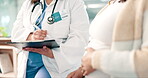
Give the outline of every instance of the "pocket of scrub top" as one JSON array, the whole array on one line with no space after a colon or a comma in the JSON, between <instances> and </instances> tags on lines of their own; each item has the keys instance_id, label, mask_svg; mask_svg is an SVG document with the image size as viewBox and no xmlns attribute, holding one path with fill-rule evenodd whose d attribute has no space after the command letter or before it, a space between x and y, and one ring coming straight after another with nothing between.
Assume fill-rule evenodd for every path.
<instances>
[{"instance_id":1,"label":"pocket of scrub top","mask_svg":"<svg viewBox=\"0 0 148 78\"><path fill-rule=\"evenodd\" d=\"M55 37L53 38L67 38L69 33L70 25L70 16L68 12L69 11L64 10L63 11L59 11L60 14L62 18L62 20L54 23L53 26L54 35Z\"/></svg>"}]
</instances>

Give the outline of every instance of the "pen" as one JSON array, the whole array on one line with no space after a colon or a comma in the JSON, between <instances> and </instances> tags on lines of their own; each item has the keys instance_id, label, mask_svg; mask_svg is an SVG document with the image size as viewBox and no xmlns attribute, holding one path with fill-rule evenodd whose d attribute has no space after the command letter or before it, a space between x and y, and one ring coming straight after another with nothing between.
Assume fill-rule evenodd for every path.
<instances>
[{"instance_id":1,"label":"pen","mask_svg":"<svg viewBox=\"0 0 148 78\"><path fill-rule=\"evenodd\" d=\"M38 26L34 25L32 26L34 27L38 30L41 30Z\"/></svg>"}]
</instances>

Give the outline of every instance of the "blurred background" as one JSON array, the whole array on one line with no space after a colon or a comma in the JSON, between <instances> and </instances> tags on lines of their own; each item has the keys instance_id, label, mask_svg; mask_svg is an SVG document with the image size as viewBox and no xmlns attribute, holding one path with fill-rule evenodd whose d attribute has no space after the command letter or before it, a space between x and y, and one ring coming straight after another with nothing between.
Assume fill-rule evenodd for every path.
<instances>
[{"instance_id":1,"label":"blurred background","mask_svg":"<svg viewBox=\"0 0 148 78\"><path fill-rule=\"evenodd\" d=\"M10 37L11 30L13 26L13 24L16 18L18 12L24 0L0 0L0 37ZM93 20L97 13L102 7L106 5L106 3L110 0L84 0L86 7L86 9L88 13L90 20L90 22Z\"/></svg>"}]
</instances>

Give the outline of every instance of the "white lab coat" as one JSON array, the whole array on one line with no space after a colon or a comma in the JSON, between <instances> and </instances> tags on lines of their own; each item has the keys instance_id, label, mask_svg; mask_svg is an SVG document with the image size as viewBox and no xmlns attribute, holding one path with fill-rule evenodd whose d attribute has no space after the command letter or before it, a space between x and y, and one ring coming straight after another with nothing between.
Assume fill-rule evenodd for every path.
<instances>
[{"instance_id":1,"label":"white lab coat","mask_svg":"<svg viewBox=\"0 0 148 78\"><path fill-rule=\"evenodd\" d=\"M51 14L52 9L55 2L55 0L53 0L51 4L47 6L45 16L42 23L42 28L43 30L47 30L49 36L45 39L55 39L56 41L60 46L60 48L56 49L52 49L55 58L53 59L52 59L43 55L42 56L43 62L46 68L49 72L52 77L53 78L66 78L67 74L75 70L80 66L81 62L81 57L82 57L84 52L84 48L88 42L88 32L89 24L88 17L86 11L84 7L84 2L81 0L59 0L55 9L55 12L61 12L61 16L65 14L67 15L64 17L63 17L62 21L57 22L51 25L47 23L47 19ZM34 31L34 27L33 27L31 22L30 21L31 9L32 11L33 4L31 4L31 0L26 0L23 4L21 9L18 14L17 19L14 24L14 27L12 31L12 41L26 41L27 37L28 37L29 33ZM25 78L26 72L26 65L28 56L28 52L27 51L23 51L18 53L18 78ZM36 21L41 12L41 7L39 6L37 6L32 14L31 19L34 23ZM41 0L42 2L44 1L42 0Z\"/></svg>"}]
</instances>

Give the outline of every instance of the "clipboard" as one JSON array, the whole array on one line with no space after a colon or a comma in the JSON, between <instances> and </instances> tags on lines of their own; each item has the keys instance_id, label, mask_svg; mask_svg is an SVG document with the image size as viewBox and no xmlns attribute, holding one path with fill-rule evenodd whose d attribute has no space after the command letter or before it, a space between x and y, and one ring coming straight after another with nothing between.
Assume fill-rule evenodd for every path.
<instances>
[{"instance_id":1,"label":"clipboard","mask_svg":"<svg viewBox=\"0 0 148 78\"><path fill-rule=\"evenodd\" d=\"M55 40L40 40L38 41L32 41L18 42L7 42L7 44L11 45L19 49L25 48L29 47L27 48L43 48L43 46L45 46L51 49L54 48L59 48L59 46L56 42Z\"/></svg>"}]
</instances>

